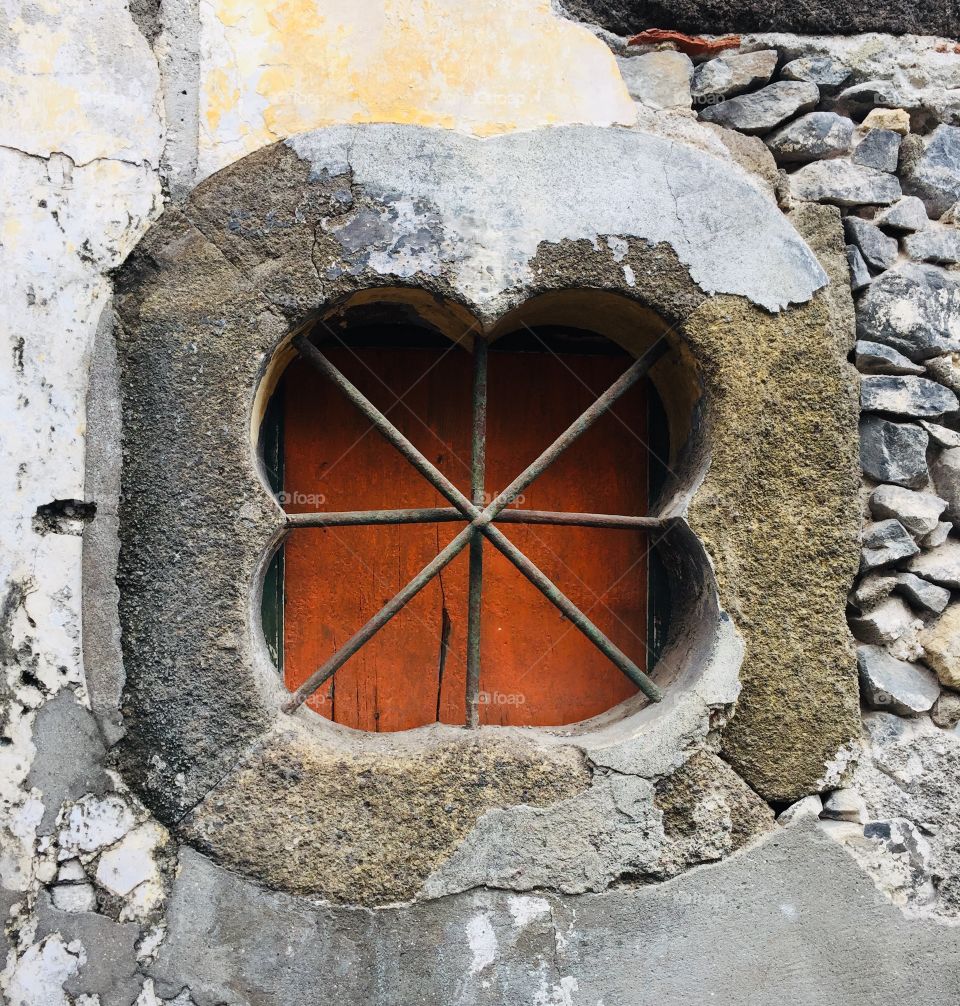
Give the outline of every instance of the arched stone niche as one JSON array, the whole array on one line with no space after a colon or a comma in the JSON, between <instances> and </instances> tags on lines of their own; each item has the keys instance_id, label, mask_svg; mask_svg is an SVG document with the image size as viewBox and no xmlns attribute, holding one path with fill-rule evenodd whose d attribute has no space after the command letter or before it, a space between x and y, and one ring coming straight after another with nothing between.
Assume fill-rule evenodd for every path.
<instances>
[{"instance_id":1,"label":"arched stone niche","mask_svg":"<svg viewBox=\"0 0 960 1006\"><path fill-rule=\"evenodd\" d=\"M761 798L786 800L819 787L858 731L855 665L844 619L844 596L857 564L856 393L846 355L852 330L847 286L827 281L845 270L839 221L820 208L800 212L797 220L820 257L743 172L693 149L632 130L565 127L479 140L416 127L368 126L324 129L259 151L203 182L184 205L169 208L118 273L116 305L123 437L119 573L125 736L118 749L123 770L158 816L215 858L271 885L348 903L380 904L485 884L595 891L624 876L657 879L733 850L769 827L773 814ZM681 479L662 504L676 520L675 588L684 598L684 618L656 672L668 695L657 706L631 700L600 718L563 730L431 727L396 735L359 734L302 711L291 718L278 712L284 691L268 659L259 626L259 584L284 520L259 471L254 441L262 404L294 333L319 317L365 300L406 305L441 323L498 333L517 319L590 318L590 327L638 351L663 335L672 348L652 374L668 404Z\"/></svg>"}]
</instances>

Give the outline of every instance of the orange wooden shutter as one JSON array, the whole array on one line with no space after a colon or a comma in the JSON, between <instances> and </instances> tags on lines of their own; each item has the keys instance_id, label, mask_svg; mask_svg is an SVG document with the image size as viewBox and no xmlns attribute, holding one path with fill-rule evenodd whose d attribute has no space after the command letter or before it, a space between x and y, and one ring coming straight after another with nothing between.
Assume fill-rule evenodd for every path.
<instances>
[{"instance_id":1,"label":"orange wooden shutter","mask_svg":"<svg viewBox=\"0 0 960 1006\"><path fill-rule=\"evenodd\" d=\"M482 630L481 723L521 726L567 724L605 711L637 689L488 543L485 548ZM467 557L464 551L309 701L314 710L343 724L364 730L397 731L438 721L464 723ZM285 560L284 677L293 690L463 528L461 523L450 524L298 529L287 539ZM443 506L448 505L333 387L302 361L294 361L285 376L284 479L290 512ZM490 353L486 491L498 493L628 367L629 356L496 351ZM330 359L452 481L469 494L471 360L466 350L451 348L325 348ZM640 668L646 668L647 535L632 531L510 524L501 528ZM521 505L531 509L645 514L648 476L646 382L639 383L528 489Z\"/></svg>"}]
</instances>

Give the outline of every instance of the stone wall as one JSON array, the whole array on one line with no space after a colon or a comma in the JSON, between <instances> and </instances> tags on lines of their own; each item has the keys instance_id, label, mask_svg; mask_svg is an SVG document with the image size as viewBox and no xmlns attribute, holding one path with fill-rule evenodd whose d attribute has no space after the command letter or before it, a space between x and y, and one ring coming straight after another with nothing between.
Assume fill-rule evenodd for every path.
<instances>
[{"instance_id":1,"label":"stone wall","mask_svg":"<svg viewBox=\"0 0 960 1006\"><path fill-rule=\"evenodd\" d=\"M960 230L957 225L960 152L956 87L960 82L952 45L916 39L898 41L821 39L808 42L776 35L751 37L741 49L691 67L690 100L700 119L753 137L751 151L773 183L779 204L791 214L813 202L837 208L842 216L851 286L856 298L856 341L851 355L861 375L861 455L864 519L860 573L849 597L850 626L857 641L865 747L847 787L803 801L786 815L817 811L827 832L845 844L896 902L913 912L955 917L960 907L956 886L957 820L952 810L960 682L960 432ZM624 73L642 102L649 91L647 70ZM654 69L661 60L682 61L675 53L625 57ZM742 717L731 723L727 745L735 760ZM671 106L686 107L688 93L681 87Z\"/></svg>"},{"instance_id":2,"label":"stone wall","mask_svg":"<svg viewBox=\"0 0 960 1006\"><path fill-rule=\"evenodd\" d=\"M4 922L0 985L13 1006L139 1006L343 1002L422 1003L875 1002L952 1000L960 975L960 892L958 595L960 302L955 204L960 196L960 61L955 40L924 35L746 35L739 50L709 61L626 45L626 33L656 24L708 32L769 27L845 33L883 30L957 33L952 8L887 5L874 13L808 8L807 22L771 7L754 23L749 10L570 3L585 25L537 3L458 3L440 18L417 3L331 5L321 19L316 4L132 3L110 0L52 7L24 1L5 6L0 44L0 144L5 206L0 232L4 283L3 458L11 483L0 518L0 717L0 909ZM116 618L117 468L121 450L111 275L164 210L181 205L200 179L275 140L314 127L382 120L486 135L570 123L650 133L723 162L787 215L830 273L824 316L842 320L852 284L857 336L835 321L862 379L863 561L847 607L859 651L864 734L824 758L797 739L792 779L823 771L796 793L757 773L756 736L780 737L775 693L750 692L751 675L799 646L789 612L765 608L759 590L739 609L735 575L723 604L766 643L740 673L755 705L717 702L700 754L653 788L639 816L635 782L616 764L605 765L607 798L624 847L650 823L667 830L685 864L724 860L669 880L624 872L594 893L442 887L442 897L374 909L328 904L265 888L206 859L160 825L125 782L116 760L123 671ZM700 525L716 568L724 570L722 520ZM718 297L701 314L704 345L731 312ZM798 669L786 722L811 722ZM837 220L842 216L849 275L838 276ZM601 831L566 866L611 844ZM803 509L803 471L794 467L795 507ZM630 250L634 267L655 269L645 252ZM770 453L783 447L775 426L765 433ZM811 669L821 683L842 667ZM811 584L811 611L824 601ZM815 414L803 435L817 438Z\"/></svg>"}]
</instances>

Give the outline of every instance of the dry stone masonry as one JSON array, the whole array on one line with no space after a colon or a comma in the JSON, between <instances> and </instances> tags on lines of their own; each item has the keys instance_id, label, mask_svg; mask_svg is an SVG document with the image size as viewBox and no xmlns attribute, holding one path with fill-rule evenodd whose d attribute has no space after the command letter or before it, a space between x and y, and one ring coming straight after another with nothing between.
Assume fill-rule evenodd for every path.
<instances>
[{"instance_id":1,"label":"dry stone masonry","mask_svg":"<svg viewBox=\"0 0 960 1006\"><path fill-rule=\"evenodd\" d=\"M806 4L622 0L454 3L441 21L404 0L381 48L380 5L326 4L331 48L314 51L315 2L237 7L222 0L101 0L61 6L13 0L0 35L0 163L7 200L0 235L6 291L3 461L11 486L0 520L0 991L11 1006L290 1006L312 1003L463 1006L954 1002L960 982L960 56L954 3ZM237 501L249 468L247 398L289 328L332 298L383 285L425 288L435 309L453 300L485 323L574 281L660 313L697 364L710 443L678 513L703 542L684 574L698 585L696 620L680 662L695 667L631 736L609 723L594 736L559 735L548 756L525 736L473 742L321 747L303 723L276 722L243 690L249 597L208 577L194 593L237 630L151 613L149 579L168 555L171 571L214 549L198 537L171 548L169 528ZM269 515L255 503L217 524L217 549L255 567ZM631 34L655 26L708 36L741 31L739 45L630 44ZM175 481L187 469L223 478L207 496ZM132 488L140 478L169 509L164 527ZM167 701L173 684L200 697L191 707ZM195 633L212 649L162 649ZM211 701L226 665L235 691ZM139 366L159 346L164 367Z\"/></svg>"},{"instance_id":2,"label":"dry stone masonry","mask_svg":"<svg viewBox=\"0 0 960 1006\"><path fill-rule=\"evenodd\" d=\"M850 625L857 640L862 702L869 711L865 747L853 789L836 792L825 804L822 818L845 822L831 831L869 868L880 886L913 911L933 911L953 918L960 910L955 883L946 876L956 855L956 822L944 828L897 818L912 800L932 800L936 792L960 795L960 787L946 760L928 776L889 774L880 786L870 760L885 762L888 744L901 760L911 748L932 768L931 747L956 753L960 670L960 475L958 376L960 372L960 272L954 271L960 239L960 65L940 58L952 45L921 39L870 41L782 38L782 49L767 48L778 36L747 37L749 56L728 54L695 67L693 94L713 98L698 117L762 138L779 166L778 199L785 209L810 200L840 208L855 302L857 341L851 356L861 376L861 459L866 497L860 575L849 598ZM855 794L856 811L837 812L840 792ZM736 75L731 68L751 56L753 72ZM891 715L910 719L911 730L892 729ZM698 81L728 83L700 87ZM915 61L909 74L907 51Z\"/></svg>"}]
</instances>

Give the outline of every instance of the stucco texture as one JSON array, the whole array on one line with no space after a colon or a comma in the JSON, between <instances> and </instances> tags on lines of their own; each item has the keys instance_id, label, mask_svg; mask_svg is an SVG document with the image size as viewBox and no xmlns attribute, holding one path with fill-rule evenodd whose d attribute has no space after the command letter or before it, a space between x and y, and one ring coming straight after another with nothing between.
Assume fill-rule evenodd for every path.
<instances>
[{"instance_id":1,"label":"stucco texture","mask_svg":"<svg viewBox=\"0 0 960 1006\"><path fill-rule=\"evenodd\" d=\"M403 0L376 2L296 0L282 4L251 4L242 0L218 0L200 5L200 173L202 177L267 144L313 128L338 123L392 122L458 129L482 136L549 124L584 123L603 125L634 122L635 110L609 49L586 29L555 14L548 0L456 0L438 3Z\"/></svg>"},{"instance_id":2,"label":"stucco texture","mask_svg":"<svg viewBox=\"0 0 960 1006\"><path fill-rule=\"evenodd\" d=\"M272 887L321 896L335 902L387 903L411 900L427 877L469 833L485 810L506 805L544 806L589 788L592 774L580 752L569 746L550 755L519 737L443 737L421 747L400 747L392 752L334 751L295 730L271 738L184 822L194 844L243 872L264 878Z\"/></svg>"},{"instance_id":3,"label":"stucco texture","mask_svg":"<svg viewBox=\"0 0 960 1006\"><path fill-rule=\"evenodd\" d=\"M923 919L906 924L896 907L887 903L843 850L808 824L776 832L768 840L710 870L699 870L659 886L622 887L603 896L475 890L440 901L370 912L320 907L286 894L261 891L185 848L173 893L170 932L149 972L163 995L176 995L187 983L194 1001L205 1006L234 1001L320 1006L356 1003L492 1006L595 1004L650 1006L712 1002L740 1006L786 1002L802 1005L952 1001L960 974L957 932Z\"/></svg>"},{"instance_id":4,"label":"stucco texture","mask_svg":"<svg viewBox=\"0 0 960 1006\"><path fill-rule=\"evenodd\" d=\"M202 184L181 210L169 210L120 272L117 303L125 449L120 517L120 607L126 683L120 763L152 810L219 861L276 886L352 903L381 904L415 897L432 871L434 896L458 889L470 870L520 890L538 882L564 890L600 890L624 877L661 878L728 854L769 830L773 814L757 795L780 800L821 787L830 765L857 734L855 669L843 621L843 596L857 559L854 386L846 359L850 301L838 295L812 252L774 206L737 168L641 132L565 127L479 142L432 129L372 127L325 131L259 153ZM735 699L739 648L710 639L663 707L629 708L617 726L569 736L485 729L467 743L456 727L394 737L343 731L303 711L291 721L277 712L284 693L268 659L254 616L258 576L284 521L256 469L252 445L261 381L292 327L364 290L421 289L437 314L494 331L502 319L541 296L587 287L609 296L608 311L633 320L640 342L664 336L702 384L702 440L713 454L705 483L676 499L713 558L723 617L716 632L741 637L747 649L741 697L724 745L741 778L711 761L683 762L716 746ZM657 769L622 769L632 739L657 730L687 700L698 703ZM839 276L840 222L829 216L804 222L829 271ZM582 857L554 858L536 836L547 831L603 853L586 874ZM711 699L696 681L697 661L720 663L729 683ZM460 876L437 872L465 842L472 851ZM693 564L697 592L713 590L710 568ZM672 172L646 170L671 155ZM710 768L710 800L697 780Z\"/></svg>"},{"instance_id":5,"label":"stucco texture","mask_svg":"<svg viewBox=\"0 0 960 1006\"><path fill-rule=\"evenodd\" d=\"M746 644L737 713L725 730L724 752L743 777L768 800L787 801L838 782L840 772L856 748L859 716L853 643L845 619L845 598L858 569L860 517L855 501L860 482L856 446L851 434L858 417L857 378L845 359L855 337L852 307L845 283L846 268L839 214L831 208L807 205L793 218L835 280L831 288L787 317L771 317L731 298L716 298L699 307L683 326L695 354L706 363L712 462L707 479L691 505L690 522L714 559L722 604L739 627Z\"/></svg>"}]
</instances>

